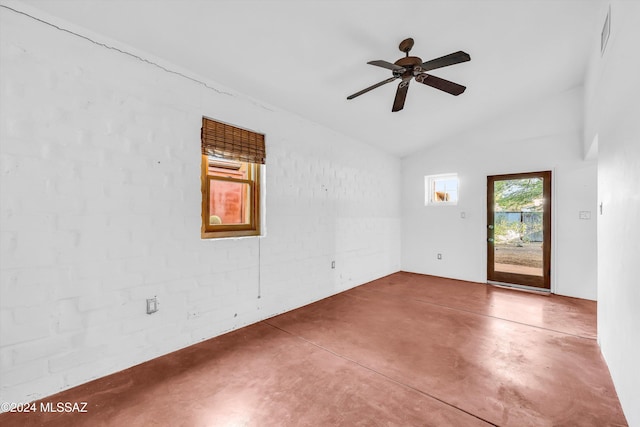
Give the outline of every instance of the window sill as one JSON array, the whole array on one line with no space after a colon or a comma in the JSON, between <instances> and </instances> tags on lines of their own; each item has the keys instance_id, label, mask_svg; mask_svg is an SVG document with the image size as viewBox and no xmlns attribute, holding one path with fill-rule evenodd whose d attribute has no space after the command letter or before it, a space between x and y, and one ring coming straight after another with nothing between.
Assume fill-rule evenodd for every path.
<instances>
[{"instance_id":1,"label":"window sill","mask_svg":"<svg viewBox=\"0 0 640 427\"><path fill-rule=\"evenodd\" d=\"M459 204L456 202L439 202L435 203L429 203L424 206L428 207L447 206L456 206Z\"/></svg>"},{"instance_id":2,"label":"window sill","mask_svg":"<svg viewBox=\"0 0 640 427\"><path fill-rule=\"evenodd\" d=\"M255 237L260 237L260 230L243 230L241 231L219 231L201 232L201 239L209 239L228 238Z\"/></svg>"}]
</instances>

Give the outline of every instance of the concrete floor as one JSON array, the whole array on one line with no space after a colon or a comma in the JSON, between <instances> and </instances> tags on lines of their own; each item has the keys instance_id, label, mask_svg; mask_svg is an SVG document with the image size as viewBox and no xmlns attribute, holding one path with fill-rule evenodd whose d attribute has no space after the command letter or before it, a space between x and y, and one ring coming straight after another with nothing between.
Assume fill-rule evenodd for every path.
<instances>
[{"instance_id":1,"label":"concrete floor","mask_svg":"<svg viewBox=\"0 0 640 427\"><path fill-rule=\"evenodd\" d=\"M154 426L488 426L613 426L626 425L611 379L596 342L596 302L556 296L543 296L466 282L407 273L397 273L308 306L204 342L42 400L46 402L87 402L87 413L73 414L56 413L0 414L1 426Z\"/></svg>"}]
</instances>

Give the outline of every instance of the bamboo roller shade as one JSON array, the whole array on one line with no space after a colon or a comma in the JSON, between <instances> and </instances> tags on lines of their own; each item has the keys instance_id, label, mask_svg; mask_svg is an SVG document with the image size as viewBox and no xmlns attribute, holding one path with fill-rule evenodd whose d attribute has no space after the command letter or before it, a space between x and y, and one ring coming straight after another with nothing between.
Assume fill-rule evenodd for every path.
<instances>
[{"instance_id":1,"label":"bamboo roller shade","mask_svg":"<svg viewBox=\"0 0 640 427\"><path fill-rule=\"evenodd\" d=\"M264 135L243 129L227 124L203 117L202 129L201 132L202 154L220 157L230 160L262 164L265 163L266 156L264 139Z\"/></svg>"}]
</instances>

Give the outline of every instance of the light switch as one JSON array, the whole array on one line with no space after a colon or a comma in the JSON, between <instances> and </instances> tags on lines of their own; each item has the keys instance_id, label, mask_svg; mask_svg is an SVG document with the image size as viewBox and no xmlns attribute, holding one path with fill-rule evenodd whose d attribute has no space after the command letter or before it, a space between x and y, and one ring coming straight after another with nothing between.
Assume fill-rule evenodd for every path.
<instances>
[{"instance_id":1,"label":"light switch","mask_svg":"<svg viewBox=\"0 0 640 427\"><path fill-rule=\"evenodd\" d=\"M580 211L579 214L579 219L583 220L587 220L591 219L591 212L589 211Z\"/></svg>"}]
</instances>

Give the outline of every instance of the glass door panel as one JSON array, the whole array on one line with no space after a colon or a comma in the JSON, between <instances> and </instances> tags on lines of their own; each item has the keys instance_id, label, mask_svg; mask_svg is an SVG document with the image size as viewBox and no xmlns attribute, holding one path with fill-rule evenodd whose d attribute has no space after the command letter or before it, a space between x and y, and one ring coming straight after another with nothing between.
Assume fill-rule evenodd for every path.
<instances>
[{"instance_id":1,"label":"glass door panel","mask_svg":"<svg viewBox=\"0 0 640 427\"><path fill-rule=\"evenodd\" d=\"M550 204L551 176L550 172L533 173L492 176L488 177L488 235L487 239L488 261L487 269L489 281L550 289Z\"/></svg>"}]
</instances>

